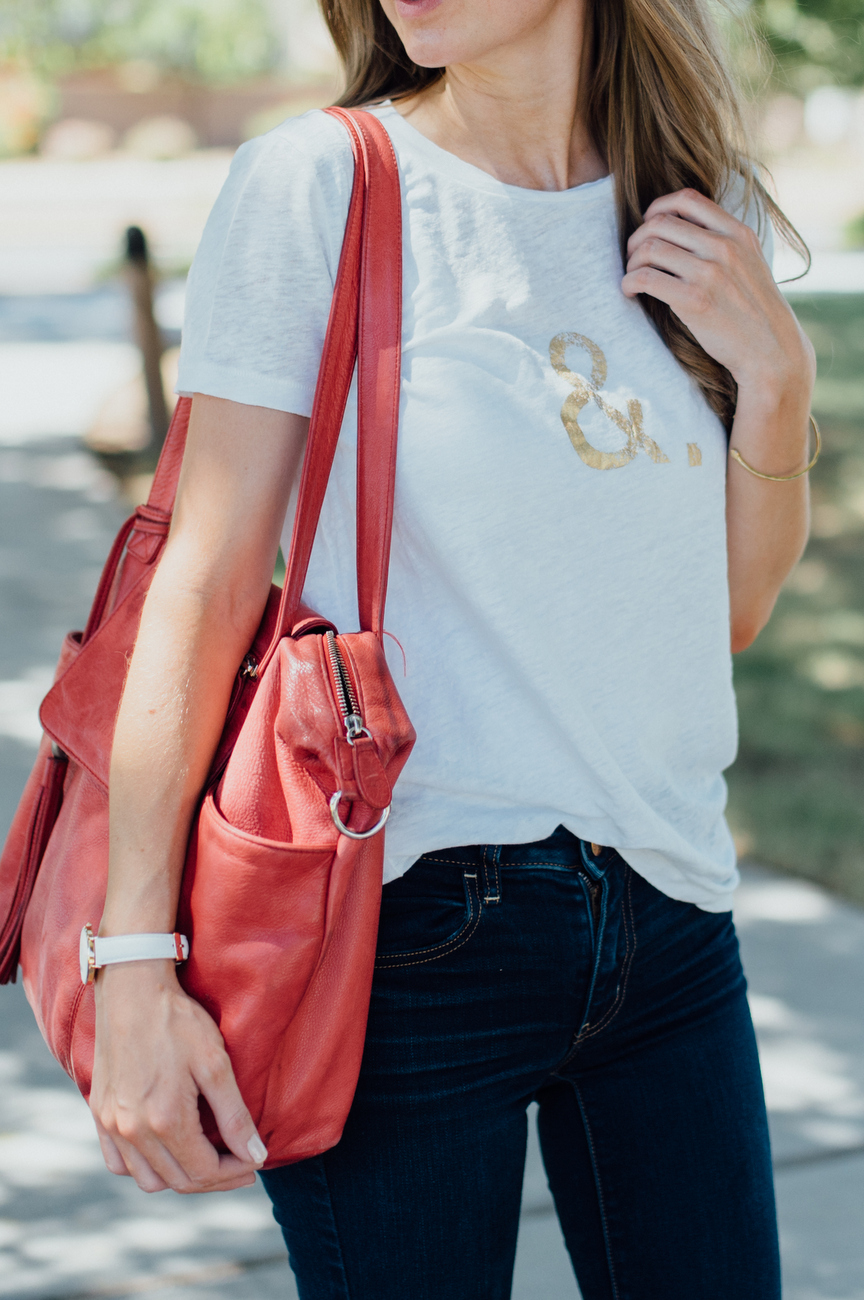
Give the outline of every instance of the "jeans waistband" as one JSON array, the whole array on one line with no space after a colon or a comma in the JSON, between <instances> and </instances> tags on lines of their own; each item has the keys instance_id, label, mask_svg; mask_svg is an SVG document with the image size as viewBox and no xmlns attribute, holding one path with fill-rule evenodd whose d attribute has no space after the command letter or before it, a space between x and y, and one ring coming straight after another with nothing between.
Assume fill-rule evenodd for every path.
<instances>
[{"instance_id":1,"label":"jeans waistband","mask_svg":"<svg viewBox=\"0 0 864 1300\"><path fill-rule=\"evenodd\" d=\"M484 865L493 861L499 869L516 868L545 868L585 869L596 878L603 876L617 855L615 850L606 846L593 846L559 825L551 835L544 840L521 844L475 845L452 847L424 854L420 861L450 864L460 866Z\"/></svg>"}]
</instances>

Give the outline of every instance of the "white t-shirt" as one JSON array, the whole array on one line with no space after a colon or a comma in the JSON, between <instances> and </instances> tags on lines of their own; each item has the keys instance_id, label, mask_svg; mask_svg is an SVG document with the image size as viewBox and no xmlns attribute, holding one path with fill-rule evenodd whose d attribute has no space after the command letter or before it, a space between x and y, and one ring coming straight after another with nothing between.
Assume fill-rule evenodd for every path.
<instances>
[{"instance_id":1,"label":"white t-shirt","mask_svg":"<svg viewBox=\"0 0 864 1300\"><path fill-rule=\"evenodd\" d=\"M611 178L552 193L509 186L437 147L388 106L376 110L395 144L403 193L403 369L394 530L385 626L405 649L386 638L388 660L419 739L396 789L386 836L386 881L403 873L422 852L463 844L531 842L562 824L584 839L615 847L639 873L668 895L713 911L727 910L737 879L734 848L724 818L726 769L736 754L736 716L732 685L724 507L726 439L721 425L636 303L624 298ZM178 389L309 415L354 172L348 138L340 123L316 110L241 147L206 228L189 280ZM351 394L304 596L345 632L357 628L354 567L356 407Z\"/></svg>"}]
</instances>

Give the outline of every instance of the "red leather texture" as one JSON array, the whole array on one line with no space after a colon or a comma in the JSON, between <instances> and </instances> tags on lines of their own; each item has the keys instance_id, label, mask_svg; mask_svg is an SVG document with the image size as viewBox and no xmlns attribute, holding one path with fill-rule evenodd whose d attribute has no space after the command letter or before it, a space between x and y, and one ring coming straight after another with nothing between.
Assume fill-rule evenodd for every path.
<instances>
[{"instance_id":1,"label":"red leather texture","mask_svg":"<svg viewBox=\"0 0 864 1300\"><path fill-rule=\"evenodd\" d=\"M338 789L342 823L359 833L376 826L416 738L385 663L382 643L398 420L401 319L401 200L398 171L388 135L371 114L332 110L348 131L355 159L355 178L312 414L284 588L273 588L250 654L258 672L238 674L224 729L191 834L177 924L191 938L191 956L180 970L183 984L213 1015L222 1031L244 1098L269 1150L269 1168L321 1152L339 1141L359 1073L373 967L382 877L383 833L358 841L337 831L328 805ZM92 987L80 984L77 937L85 921L97 926L104 906L108 864L108 772L115 720L146 594L167 536L188 424L190 400L179 400L149 499L122 528L104 569L85 633L70 633L40 715L46 735L0 860L0 980L14 979L19 959L26 992L50 1049L87 1096L91 1084L95 1021ZM360 631L334 637L367 731L349 743L326 633L335 627L299 603L356 360L359 374L358 495L358 596ZM201 1107L209 1136L220 1142L210 1115Z\"/></svg>"}]
</instances>

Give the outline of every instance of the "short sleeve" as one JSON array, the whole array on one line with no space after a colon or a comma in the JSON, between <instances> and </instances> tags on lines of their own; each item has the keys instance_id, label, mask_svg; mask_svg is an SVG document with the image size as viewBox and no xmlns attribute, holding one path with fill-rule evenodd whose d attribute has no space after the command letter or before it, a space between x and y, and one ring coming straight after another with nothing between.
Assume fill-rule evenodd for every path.
<instances>
[{"instance_id":1,"label":"short sleeve","mask_svg":"<svg viewBox=\"0 0 864 1300\"><path fill-rule=\"evenodd\" d=\"M177 391L182 394L202 393L243 403L310 415L353 180L353 162L349 139L339 122L317 110L292 120L239 148L228 177L207 222L188 280Z\"/></svg>"}]
</instances>

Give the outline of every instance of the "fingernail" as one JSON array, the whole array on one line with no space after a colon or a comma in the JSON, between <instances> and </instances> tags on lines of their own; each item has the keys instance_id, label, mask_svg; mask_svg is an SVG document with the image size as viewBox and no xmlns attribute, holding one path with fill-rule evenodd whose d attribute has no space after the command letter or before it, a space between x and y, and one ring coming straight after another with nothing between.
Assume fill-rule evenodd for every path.
<instances>
[{"instance_id":1,"label":"fingernail","mask_svg":"<svg viewBox=\"0 0 864 1300\"><path fill-rule=\"evenodd\" d=\"M263 1165L267 1158L268 1153L266 1148L259 1136L256 1134L247 1142L247 1148L252 1159L256 1165Z\"/></svg>"}]
</instances>

